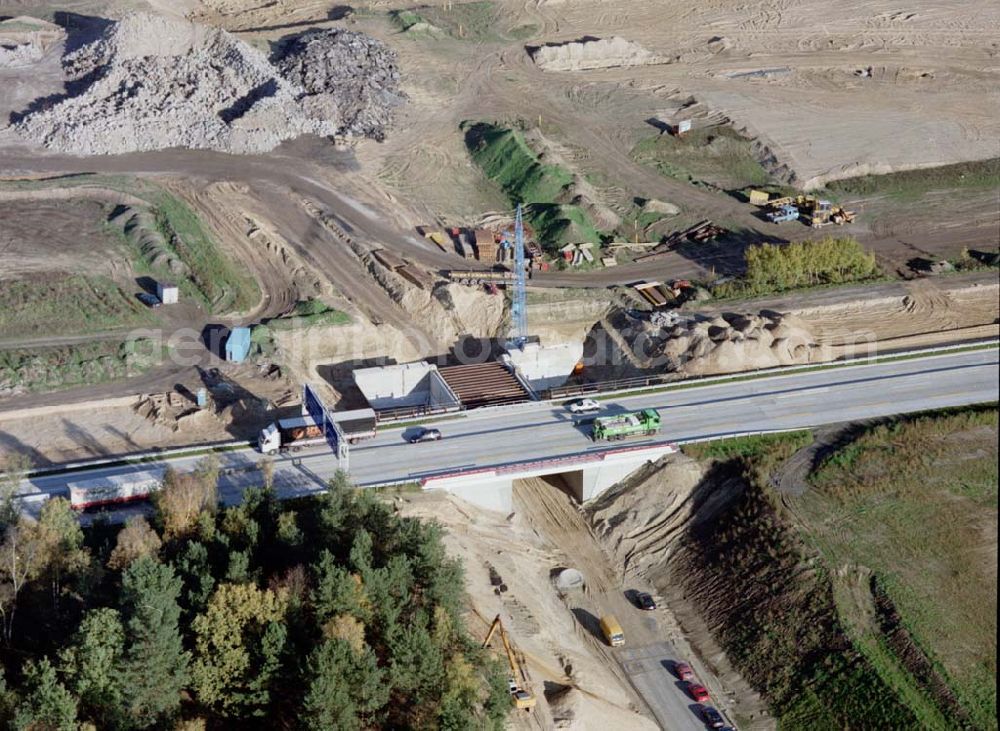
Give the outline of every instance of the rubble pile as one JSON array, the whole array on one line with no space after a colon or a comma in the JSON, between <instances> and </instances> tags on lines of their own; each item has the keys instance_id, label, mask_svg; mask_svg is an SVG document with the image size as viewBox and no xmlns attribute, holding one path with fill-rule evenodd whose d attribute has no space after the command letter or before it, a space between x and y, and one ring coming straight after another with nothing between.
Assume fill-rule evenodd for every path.
<instances>
[{"instance_id":1,"label":"rubble pile","mask_svg":"<svg viewBox=\"0 0 1000 731\"><path fill-rule=\"evenodd\" d=\"M301 102L307 115L316 120L334 120L340 134L369 137L382 141L395 108L403 103L404 96L398 90L400 76L396 53L382 42L360 33L339 29L309 32L291 41L275 64L284 77L305 90Z\"/></svg>"},{"instance_id":2,"label":"rubble pile","mask_svg":"<svg viewBox=\"0 0 1000 731\"><path fill-rule=\"evenodd\" d=\"M285 140L305 134L330 135L341 133L383 137L398 77L393 52L358 34L331 40L320 38L292 46L280 64L303 82L286 78L262 53L223 30L135 11L109 27L99 39L65 56L63 64L74 80L75 91L57 103L25 115L13 125L19 133L48 147L80 155L112 154L180 147L248 154L267 152Z\"/></svg>"}]
</instances>

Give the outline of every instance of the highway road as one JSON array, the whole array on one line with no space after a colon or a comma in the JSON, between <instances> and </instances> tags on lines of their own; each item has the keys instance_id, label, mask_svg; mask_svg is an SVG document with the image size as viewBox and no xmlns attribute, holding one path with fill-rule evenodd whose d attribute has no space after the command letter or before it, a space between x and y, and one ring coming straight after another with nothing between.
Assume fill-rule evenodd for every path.
<instances>
[{"instance_id":1,"label":"highway road","mask_svg":"<svg viewBox=\"0 0 1000 731\"><path fill-rule=\"evenodd\" d=\"M664 423L661 436L615 444L640 445L653 442L709 439L733 433L801 428L908 412L998 400L998 349L989 349L790 374L661 392L601 399L607 412L653 407L661 411ZM383 428L376 438L350 449L350 474L355 483L362 486L421 478L479 468L584 453L605 448L590 441L588 427L558 404L534 403L469 413L435 423L445 437L439 442L411 445L406 442L407 429ZM324 446L275 459L275 482L283 496L294 496L316 491L337 471L337 460L329 449ZM140 466L95 467L86 472L33 477L20 485L24 506L30 513L47 495L65 495L70 481L172 465L179 470L193 469L198 457L182 457ZM220 495L228 502L238 501L243 488L260 482L253 468L261 455L248 449L221 455L223 469L231 471L220 479Z\"/></svg>"}]
</instances>

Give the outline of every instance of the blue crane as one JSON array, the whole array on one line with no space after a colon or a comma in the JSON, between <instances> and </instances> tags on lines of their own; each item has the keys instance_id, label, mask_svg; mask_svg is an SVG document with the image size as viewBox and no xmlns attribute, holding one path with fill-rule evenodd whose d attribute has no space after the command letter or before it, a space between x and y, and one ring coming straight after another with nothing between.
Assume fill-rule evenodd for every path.
<instances>
[{"instance_id":1,"label":"blue crane","mask_svg":"<svg viewBox=\"0 0 1000 731\"><path fill-rule=\"evenodd\" d=\"M515 279L511 307L511 335L508 345L521 349L527 341L526 282L525 250L521 204L517 204L514 234L514 265Z\"/></svg>"}]
</instances>

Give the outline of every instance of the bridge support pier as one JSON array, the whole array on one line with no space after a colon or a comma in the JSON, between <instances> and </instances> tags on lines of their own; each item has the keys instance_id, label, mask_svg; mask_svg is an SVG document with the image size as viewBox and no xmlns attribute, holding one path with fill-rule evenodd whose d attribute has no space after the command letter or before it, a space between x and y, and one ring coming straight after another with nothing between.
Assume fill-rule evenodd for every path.
<instances>
[{"instance_id":1,"label":"bridge support pier","mask_svg":"<svg viewBox=\"0 0 1000 731\"><path fill-rule=\"evenodd\" d=\"M495 477L485 478L481 477L477 480L473 481L466 479L435 481L432 489L442 489L478 507L507 514L513 512L513 479L509 477Z\"/></svg>"},{"instance_id":2,"label":"bridge support pier","mask_svg":"<svg viewBox=\"0 0 1000 731\"><path fill-rule=\"evenodd\" d=\"M513 480L548 475L561 475L578 501L582 503L596 497L647 463L677 451L677 447L669 442L638 447L611 449L500 467L481 468L426 478L422 482L425 490L442 489L480 507L507 514L513 511Z\"/></svg>"},{"instance_id":3,"label":"bridge support pier","mask_svg":"<svg viewBox=\"0 0 1000 731\"><path fill-rule=\"evenodd\" d=\"M634 471L650 461L648 457L638 457L633 459L599 463L576 470L565 472L562 476L566 483L571 489L576 500L581 503L591 500L622 480Z\"/></svg>"}]
</instances>

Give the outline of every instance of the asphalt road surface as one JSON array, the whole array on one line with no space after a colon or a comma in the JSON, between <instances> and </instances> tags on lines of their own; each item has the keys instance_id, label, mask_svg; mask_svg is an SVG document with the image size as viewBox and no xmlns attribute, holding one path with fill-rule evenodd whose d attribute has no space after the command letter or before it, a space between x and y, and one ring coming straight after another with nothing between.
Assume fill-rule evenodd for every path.
<instances>
[{"instance_id":1,"label":"asphalt road surface","mask_svg":"<svg viewBox=\"0 0 1000 731\"><path fill-rule=\"evenodd\" d=\"M664 427L659 437L615 443L619 446L715 438L732 433L809 427L901 413L998 400L998 350L990 349L799 373L663 392L601 399L606 413L651 407L660 409ZM588 427L558 404L532 403L500 410L473 412L434 424L445 436L441 441L412 445L406 442L410 429L385 428L373 439L350 449L350 476L361 487L393 481L416 481L433 475L602 450L607 446L592 443ZM301 495L320 489L339 467L335 456L326 445L275 459L275 482L283 496ZM65 495L71 481L173 465L179 471L193 468L198 457L181 457L140 466L98 467L84 472L36 477L22 483L21 493L28 512L48 495ZM220 495L228 502L237 502L244 487L260 483L254 467L261 455L249 449L221 455L223 469L232 471L220 478Z\"/></svg>"}]
</instances>

